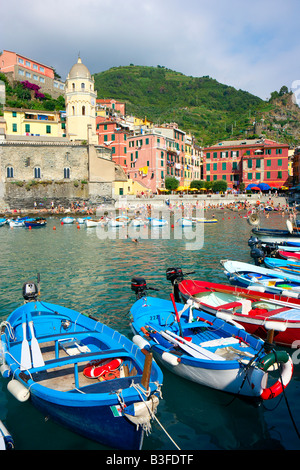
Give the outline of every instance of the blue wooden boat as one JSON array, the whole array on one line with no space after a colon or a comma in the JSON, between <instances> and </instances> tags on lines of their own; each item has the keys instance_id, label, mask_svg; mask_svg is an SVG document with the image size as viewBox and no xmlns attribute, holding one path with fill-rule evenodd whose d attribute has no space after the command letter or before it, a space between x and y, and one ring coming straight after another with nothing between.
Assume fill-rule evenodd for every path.
<instances>
[{"instance_id":1,"label":"blue wooden boat","mask_svg":"<svg viewBox=\"0 0 300 470\"><path fill-rule=\"evenodd\" d=\"M300 265L299 261L285 260L283 259L266 257L265 259L264 257L264 262L267 268L274 269L280 269L285 275L285 273L294 274L292 275L300 276ZM299 281L300 281L300 277L299 277Z\"/></svg>"},{"instance_id":2,"label":"blue wooden boat","mask_svg":"<svg viewBox=\"0 0 300 470\"><path fill-rule=\"evenodd\" d=\"M7 222L6 218L0 218L0 226L2 226L6 224Z\"/></svg>"},{"instance_id":3,"label":"blue wooden boat","mask_svg":"<svg viewBox=\"0 0 300 470\"><path fill-rule=\"evenodd\" d=\"M300 297L300 277L298 276L280 271L237 261L227 260L221 260L220 263L224 267L226 276L227 276L230 283L238 286L251 288L258 291L285 295L290 296Z\"/></svg>"},{"instance_id":4,"label":"blue wooden boat","mask_svg":"<svg viewBox=\"0 0 300 470\"><path fill-rule=\"evenodd\" d=\"M47 416L77 433L115 449L141 449L144 432L150 429L150 421L157 408L163 376L161 371L155 362L151 363L152 355L142 350L126 337L97 320L65 307L38 300L38 290L35 283L25 283L23 287L24 304L11 313L2 326L2 342L5 361L13 377L8 384L8 389L20 402L30 398L34 406Z\"/></svg>"},{"instance_id":5,"label":"blue wooden boat","mask_svg":"<svg viewBox=\"0 0 300 470\"><path fill-rule=\"evenodd\" d=\"M47 222L46 219L39 217L28 220L25 220L24 223L26 228L40 228L46 226Z\"/></svg>"},{"instance_id":6,"label":"blue wooden boat","mask_svg":"<svg viewBox=\"0 0 300 470\"><path fill-rule=\"evenodd\" d=\"M246 332L242 326L230 324L225 321L197 308L191 304L184 305L176 303L171 293L171 301L146 295L147 287L144 278L133 278L131 288L135 291L137 298L130 311L134 336L133 341L142 347L152 350L157 361L173 373L187 380L218 390L259 400L266 400L274 397L283 391L280 378L270 387L266 386L267 370L274 361L274 352L267 354L264 350L264 342ZM284 370L284 387L288 384L291 379L293 371L292 361L286 351L277 351Z\"/></svg>"}]
</instances>

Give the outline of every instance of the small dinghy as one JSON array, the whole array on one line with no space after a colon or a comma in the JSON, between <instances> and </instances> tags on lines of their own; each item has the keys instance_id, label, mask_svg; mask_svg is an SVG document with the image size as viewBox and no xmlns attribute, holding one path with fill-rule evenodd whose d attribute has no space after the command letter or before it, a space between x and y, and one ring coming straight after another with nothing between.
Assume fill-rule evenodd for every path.
<instances>
[{"instance_id":1,"label":"small dinghy","mask_svg":"<svg viewBox=\"0 0 300 470\"><path fill-rule=\"evenodd\" d=\"M183 305L175 302L171 293L171 301L148 296L146 280L142 278L132 278L131 288L136 294L137 299L131 308L132 328L135 334L133 341L152 351L157 361L178 376L205 386L236 395L246 396L258 400L267 400L279 395L291 380L293 372L293 362L286 351L265 351L263 341L249 334L240 326L234 325L189 305ZM268 369L278 361L282 367L281 376L271 385L267 385Z\"/></svg>"},{"instance_id":2,"label":"small dinghy","mask_svg":"<svg viewBox=\"0 0 300 470\"><path fill-rule=\"evenodd\" d=\"M151 226L156 227L162 227L168 224L168 221L164 219L153 218L149 218L150 224Z\"/></svg>"},{"instance_id":3,"label":"small dinghy","mask_svg":"<svg viewBox=\"0 0 300 470\"><path fill-rule=\"evenodd\" d=\"M2 332L1 338L6 366L9 370L12 378L8 384L8 390L20 401L25 401L30 398L34 406L47 416L77 433L115 449L141 449L144 432L150 430L150 423L158 406L162 379L162 372L147 351L143 351L126 337L97 320L65 307L38 300L38 289L35 283L24 283L23 290L25 304L13 311L1 326ZM101 373L92 373L92 367L98 368L101 363Z\"/></svg>"},{"instance_id":4,"label":"small dinghy","mask_svg":"<svg viewBox=\"0 0 300 470\"><path fill-rule=\"evenodd\" d=\"M24 221L26 229L27 228L38 228L46 226L47 222L45 218L39 217L33 219L28 221L26 220Z\"/></svg>"},{"instance_id":5,"label":"small dinghy","mask_svg":"<svg viewBox=\"0 0 300 470\"><path fill-rule=\"evenodd\" d=\"M64 224L73 224L75 220L75 218L67 216L68 217L64 217L61 219L61 223Z\"/></svg>"},{"instance_id":6,"label":"small dinghy","mask_svg":"<svg viewBox=\"0 0 300 470\"><path fill-rule=\"evenodd\" d=\"M264 257L264 263L266 267L275 270L279 270L283 272L284 273L288 273L294 275L300 275L300 262L296 260L273 258L266 257L265 259Z\"/></svg>"}]
</instances>

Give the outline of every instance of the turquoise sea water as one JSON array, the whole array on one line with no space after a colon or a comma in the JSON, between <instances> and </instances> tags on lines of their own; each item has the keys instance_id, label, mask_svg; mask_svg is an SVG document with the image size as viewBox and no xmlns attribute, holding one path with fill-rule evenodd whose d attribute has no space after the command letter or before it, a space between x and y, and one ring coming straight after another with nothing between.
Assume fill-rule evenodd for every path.
<instances>
[{"instance_id":1,"label":"turquoise sea water","mask_svg":"<svg viewBox=\"0 0 300 470\"><path fill-rule=\"evenodd\" d=\"M225 258L252 262L247 242L252 230L246 220L236 212L214 212L219 223L205 226L203 249L191 251L185 249L185 242L181 239L145 239L136 244L129 240L111 239L100 240L95 229L77 228L75 224L61 226L59 218L48 218L47 227L39 229L11 229L7 226L0 227L1 265L0 298L0 321L4 320L10 312L22 303L22 284L28 280L35 280L38 272L41 276L41 298L47 301L57 303L98 317L101 321L132 338L129 322L129 310L136 297L130 288L131 278L136 275L145 277L149 286L159 288L160 292L152 294L168 298L172 287L165 277L167 267L180 266L187 271L196 270L192 278L226 283L227 279L218 261ZM293 378L286 390L287 404L284 398L278 398L258 406L237 398L186 381L164 370L163 398L158 409L157 418L181 450L209 450L300 449L300 441L294 427L290 413L296 426L300 429L300 365L295 365ZM21 404L7 390L7 380L0 377L0 418L12 434L18 450L103 450L103 446L83 438L54 423L34 408L29 401ZM145 438L143 449L157 451L176 450L168 436L157 423L153 421L151 434ZM272 227L285 227L281 215L273 213L261 225Z\"/></svg>"}]
</instances>

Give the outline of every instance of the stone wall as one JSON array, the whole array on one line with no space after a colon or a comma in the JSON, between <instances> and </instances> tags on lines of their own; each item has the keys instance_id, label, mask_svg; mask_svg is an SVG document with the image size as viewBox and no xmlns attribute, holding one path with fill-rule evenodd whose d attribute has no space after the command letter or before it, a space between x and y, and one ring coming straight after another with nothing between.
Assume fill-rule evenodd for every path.
<instances>
[{"instance_id":1,"label":"stone wall","mask_svg":"<svg viewBox=\"0 0 300 470\"><path fill-rule=\"evenodd\" d=\"M89 146L51 139L44 143L41 138L29 141L22 137L18 141L3 141L0 145L0 210L9 209L33 209L35 201L38 207L50 207L52 201L65 207L69 207L71 203L77 201L96 204L104 197L110 198L112 194L112 185L115 164L97 156L97 170L100 175L97 179L93 165L93 158L90 162ZM7 167L13 168L13 177L8 177ZM35 171L38 167L40 171L40 178L35 177ZM89 170L94 176L94 181L89 180ZM66 173L65 169L69 169L68 178ZM108 172L107 166L112 167ZM92 148L92 155L96 151Z\"/></svg>"}]
</instances>

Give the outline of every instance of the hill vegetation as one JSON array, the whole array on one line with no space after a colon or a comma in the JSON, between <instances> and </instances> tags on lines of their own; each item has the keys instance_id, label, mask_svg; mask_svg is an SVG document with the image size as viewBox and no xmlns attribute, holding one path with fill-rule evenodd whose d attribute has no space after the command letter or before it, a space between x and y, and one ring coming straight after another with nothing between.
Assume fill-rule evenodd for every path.
<instances>
[{"instance_id":1,"label":"hill vegetation","mask_svg":"<svg viewBox=\"0 0 300 470\"><path fill-rule=\"evenodd\" d=\"M98 98L113 98L126 103L126 113L142 118L146 117L158 125L164 122L177 122L180 128L194 135L199 145L210 145L221 140L256 137L262 133L268 137L296 145L300 135L299 113L300 109L295 104L287 109L286 95L291 96L285 86L281 93L275 92L269 101L265 101L243 90L237 90L233 87L222 84L208 76L200 77L187 76L161 66L154 67L129 65L129 66L115 67L103 72L94 75ZM278 125L278 114L275 110L280 109L281 118ZM289 131L291 122L292 132ZM259 124L254 127L253 122Z\"/></svg>"}]
</instances>

